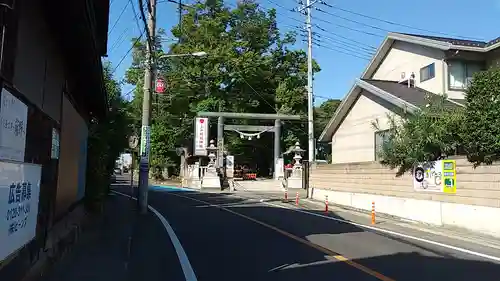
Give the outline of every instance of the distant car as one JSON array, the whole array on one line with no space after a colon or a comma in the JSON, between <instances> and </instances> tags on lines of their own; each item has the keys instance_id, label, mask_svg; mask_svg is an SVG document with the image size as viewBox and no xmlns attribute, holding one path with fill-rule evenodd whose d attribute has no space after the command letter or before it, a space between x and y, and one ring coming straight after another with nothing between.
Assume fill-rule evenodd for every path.
<instances>
[{"instance_id":1,"label":"distant car","mask_svg":"<svg viewBox=\"0 0 500 281\"><path fill-rule=\"evenodd\" d=\"M123 174L122 173L122 170L119 168L115 168L114 170L114 174L119 175Z\"/></svg>"}]
</instances>

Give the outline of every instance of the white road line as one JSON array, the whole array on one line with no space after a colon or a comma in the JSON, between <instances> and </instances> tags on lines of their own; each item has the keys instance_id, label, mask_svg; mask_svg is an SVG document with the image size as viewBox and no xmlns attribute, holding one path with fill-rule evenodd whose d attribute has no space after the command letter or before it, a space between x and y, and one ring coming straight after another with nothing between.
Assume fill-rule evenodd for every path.
<instances>
[{"instance_id":1,"label":"white road line","mask_svg":"<svg viewBox=\"0 0 500 281\"><path fill-rule=\"evenodd\" d=\"M160 220L168 234L172 243L174 247L180 263L186 281L197 281L197 278L187 256L187 255L182 245L170 224L168 222L162 214L160 213L150 205L148 205L148 209ZM136 198L126 194L112 190L113 193L135 200L137 200Z\"/></svg>"},{"instance_id":2,"label":"white road line","mask_svg":"<svg viewBox=\"0 0 500 281\"><path fill-rule=\"evenodd\" d=\"M498 262L500 262L500 257L490 255L470 250L463 248L450 245L430 240L409 235L389 230L383 229L354 222L332 217L310 212L305 210L278 205L273 203L263 202L263 204L280 208L288 209L294 211L311 215L331 220L353 225L358 227L392 235L414 240L426 243L445 248L468 254L475 256L480 257ZM243 196L239 198L244 198Z\"/></svg>"}]
</instances>

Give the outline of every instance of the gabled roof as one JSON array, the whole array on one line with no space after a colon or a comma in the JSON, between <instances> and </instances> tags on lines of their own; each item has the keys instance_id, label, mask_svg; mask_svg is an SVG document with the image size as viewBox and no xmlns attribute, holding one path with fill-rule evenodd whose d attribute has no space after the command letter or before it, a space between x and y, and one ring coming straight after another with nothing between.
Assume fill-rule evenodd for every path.
<instances>
[{"instance_id":1,"label":"gabled roof","mask_svg":"<svg viewBox=\"0 0 500 281\"><path fill-rule=\"evenodd\" d=\"M450 50L459 50L486 53L500 47L500 37L490 41L479 41L458 39L432 36L414 34L398 33L389 33L379 48L362 75L362 79L370 79L391 48L393 43L396 41L401 41L437 49L445 51Z\"/></svg>"},{"instance_id":2,"label":"gabled roof","mask_svg":"<svg viewBox=\"0 0 500 281\"><path fill-rule=\"evenodd\" d=\"M414 36L439 41L447 42L457 46L467 46L485 48L492 46L499 42L500 42L500 37L497 38L489 41L468 40L452 38L423 35L416 34L402 33L402 34L410 36Z\"/></svg>"},{"instance_id":3,"label":"gabled roof","mask_svg":"<svg viewBox=\"0 0 500 281\"><path fill-rule=\"evenodd\" d=\"M354 85L337 109L335 113L323 131L319 138L320 143L330 141L330 139L342 122L344 118L357 100L363 90L367 91L408 112L413 112L426 105L429 96L435 94L417 87L409 87L405 84L401 84L393 81L362 79L357 79ZM460 102L448 99L444 106L448 107L463 106Z\"/></svg>"}]
</instances>

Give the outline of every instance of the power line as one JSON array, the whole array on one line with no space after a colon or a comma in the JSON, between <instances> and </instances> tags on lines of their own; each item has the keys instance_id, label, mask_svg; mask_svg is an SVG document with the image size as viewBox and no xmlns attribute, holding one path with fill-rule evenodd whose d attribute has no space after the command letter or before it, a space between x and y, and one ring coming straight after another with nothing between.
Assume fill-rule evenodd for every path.
<instances>
[{"instance_id":1,"label":"power line","mask_svg":"<svg viewBox=\"0 0 500 281\"><path fill-rule=\"evenodd\" d=\"M142 38L142 35L143 37L145 31L143 30L138 38L134 41L132 45L122 58L120 60L113 70L112 73L114 74L118 68L124 60L126 58L136 45Z\"/></svg>"},{"instance_id":2,"label":"power line","mask_svg":"<svg viewBox=\"0 0 500 281\"><path fill-rule=\"evenodd\" d=\"M328 36L318 33L317 34L320 38L324 38L333 43L345 46L351 48L356 48L363 51L368 53L373 56L375 49L357 45L355 45L351 43L347 43L337 39L332 38Z\"/></svg>"},{"instance_id":3,"label":"power line","mask_svg":"<svg viewBox=\"0 0 500 281\"><path fill-rule=\"evenodd\" d=\"M114 29L119 21L123 15L127 8L130 3L131 2L127 2L126 4L121 11L118 17L115 21L112 27L108 33L109 34L111 34Z\"/></svg>"},{"instance_id":4,"label":"power line","mask_svg":"<svg viewBox=\"0 0 500 281\"><path fill-rule=\"evenodd\" d=\"M350 10L336 6L331 5L323 1L320 1L320 3L328 7L359 16L373 20L374 20L388 24L407 28L415 30L417 30L429 33L439 34L447 36L449 36L457 38L469 39L480 40L482 41L483 39L471 37L467 37L436 31L420 28L396 22L378 18L373 16L371 16Z\"/></svg>"},{"instance_id":5,"label":"power line","mask_svg":"<svg viewBox=\"0 0 500 281\"><path fill-rule=\"evenodd\" d=\"M314 24L315 27L324 32L326 32L333 35L348 41L362 45L364 45L374 50L378 49L368 44L358 41L342 35L340 35L336 33L330 32L320 26L316 24Z\"/></svg>"},{"instance_id":6,"label":"power line","mask_svg":"<svg viewBox=\"0 0 500 281\"><path fill-rule=\"evenodd\" d=\"M344 39L344 41L338 39L334 39L323 35L320 35L324 37L334 41L342 45L363 49L366 51L371 52L376 51L377 48L370 45L350 38L322 28L318 24L313 24L314 27L316 27L322 31L331 35ZM285 9L285 11L292 13L297 13L297 10L292 10L277 3L272 0L265 0L274 4L279 7ZM284 16L294 21L298 22L303 23L302 21L296 19L282 14L277 12L277 14ZM298 29L302 31L303 29L299 27L290 25L282 24L283 25ZM381 35L372 34L379 37ZM356 45L352 45L352 43L356 43ZM349 40L351 42L344 42ZM358 46L362 44L364 46ZM349 28L350 27L344 27Z\"/></svg>"},{"instance_id":7,"label":"power line","mask_svg":"<svg viewBox=\"0 0 500 281\"><path fill-rule=\"evenodd\" d=\"M368 24L354 20L331 13L323 10L319 8L315 8L316 10L334 17L339 18L343 20L358 24L363 26L378 30L386 32L391 32L391 30L386 29Z\"/></svg>"},{"instance_id":8,"label":"power line","mask_svg":"<svg viewBox=\"0 0 500 281\"><path fill-rule=\"evenodd\" d=\"M315 17L316 20L333 25L346 29L357 32L372 36L380 38L384 38L384 36L379 34L377 34L370 32L365 31L354 28L339 24L331 22L332 21L325 20L321 18L317 18Z\"/></svg>"},{"instance_id":9,"label":"power line","mask_svg":"<svg viewBox=\"0 0 500 281\"><path fill-rule=\"evenodd\" d=\"M110 49L110 53L111 52L119 46L125 41L126 37L126 32L130 29L128 28L127 28L123 30L117 38L115 42L112 45Z\"/></svg>"},{"instance_id":10,"label":"power line","mask_svg":"<svg viewBox=\"0 0 500 281\"><path fill-rule=\"evenodd\" d=\"M338 45L333 47L340 49L343 49L350 52L356 53L359 55L364 55L373 56L374 54L374 50L359 46L343 42L324 35L313 32L313 40L314 38L313 44L317 44L317 42L322 42L322 38L323 38L327 39L327 43L333 44L337 44ZM317 45L321 47L326 45L321 44L321 46L319 44Z\"/></svg>"},{"instance_id":11,"label":"power line","mask_svg":"<svg viewBox=\"0 0 500 281\"><path fill-rule=\"evenodd\" d=\"M364 57L361 56L357 54L349 53L345 51L337 49L335 49L339 47L335 46L331 46L321 45L319 43L317 47L325 48L326 49L340 53L346 55L357 58L368 61L370 60L370 58Z\"/></svg>"},{"instance_id":12,"label":"power line","mask_svg":"<svg viewBox=\"0 0 500 281\"><path fill-rule=\"evenodd\" d=\"M130 0L128 1L132 4L132 8L135 20L139 32L143 31L143 30L140 25L139 22L139 18L137 17L140 17L139 12L137 12L135 6L133 2L133 0ZM142 7L141 5L140 7Z\"/></svg>"}]
</instances>

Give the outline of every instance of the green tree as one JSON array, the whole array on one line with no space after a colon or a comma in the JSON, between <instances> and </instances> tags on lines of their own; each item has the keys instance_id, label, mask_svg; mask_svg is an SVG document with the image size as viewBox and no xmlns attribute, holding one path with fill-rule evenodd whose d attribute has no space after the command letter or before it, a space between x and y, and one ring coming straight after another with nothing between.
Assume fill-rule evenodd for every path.
<instances>
[{"instance_id":1,"label":"green tree","mask_svg":"<svg viewBox=\"0 0 500 281\"><path fill-rule=\"evenodd\" d=\"M466 93L466 110L463 129L463 144L467 154L468 160L476 166L482 164L490 164L499 159L500 155L500 69L496 68L487 71L476 73L473 78L472 82Z\"/></svg>"},{"instance_id":2,"label":"green tree","mask_svg":"<svg viewBox=\"0 0 500 281\"><path fill-rule=\"evenodd\" d=\"M113 173L115 162L121 152L127 148L128 144L127 137L130 133L130 119L128 111L128 104L121 96L120 84L113 78L110 63L104 64L104 77L107 94L109 108L105 116L100 119L91 119L89 126L89 130L87 158L87 175L85 200L88 207L93 208L102 204L104 198L109 190L111 174Z\"/></svg>"},{"instance_id":3,"label":"green tree","mask_svg":"<svg viewBox=\"0 0 500 281\"><path fill-rule=\"evenodd\" d=\"M396 175L400 176L407 172L412 171L415 165L419 163L440 160L457 153L462 143L461 135L464 118L464 109L459 106L451 106L446 101L446 97L442 96L435 96L433 97L428 97L428 102L426 106L411 114L398 113L400 114L389 115L389 128L387 137L383 143L379 155L381 160L380 163L393 169L397 169ZM378 130L380 130L380 125L375 121L373 125Z\"/></svg>"},{"instance_id":4,"label":"green tree","mask_svg":"<svg viewBox=\"0 0 500 281\"><path fill-rule=\"evenodd\" d=\"M183 15L182 24L174 27L171 32L179 41L169 46L168 54L184 54L203 51L209 54L205 57L162 58L163 50L158 45L155 56L159 65L158 74L166 80L168 86L165 95L156 95L154 100L152 133L151 162L157 165L178 161L174 147L181 145L192 146L193 128L193 119L198 111L222 111L256 113L278 113L306 115L305 87L307 82L306 54L301 50L293 50L289 47L295 42L295 33L281 34L277 26L275 10L262 10L257 3L249 1L240 2L236 8L231 9L223 5L223 1L215 0L196 4ZM261 138L250 141L241 139L239 135L234 133L226 133L225 142L228 149L241 160L245 156L251 162L264 161L260 167L270 164L260 155L272 155L272 134L263 134ZM139 42L135 45L133 65L127 73L127 81L141 89L144 55L143 50L144 42ZM290 146L296 141L306 142L306 124L286 122L283 127L284 147ZM134 112L140 112L143 94L137 91L133 102ZM234 120L234 123L263 124L259 121ZM215 138L216 126L211 126L211 138ZM157 41L162 42L165 34L159 34ZM315 63L315 71L320 71L319 66Z\"/></svg>"},{"instance_id":5,"label":"green tree","mask_svg":"<svg viewBox=\"0 0 500 281\"><path fill-rule=\"evenodd\" d=\"M318 106L314 108L314 125L315 137L317 140L333 116L334 116L335 112L340 104L342 100L334 99L330 99L325 101Z\"/></svg>"}]
</instances>

